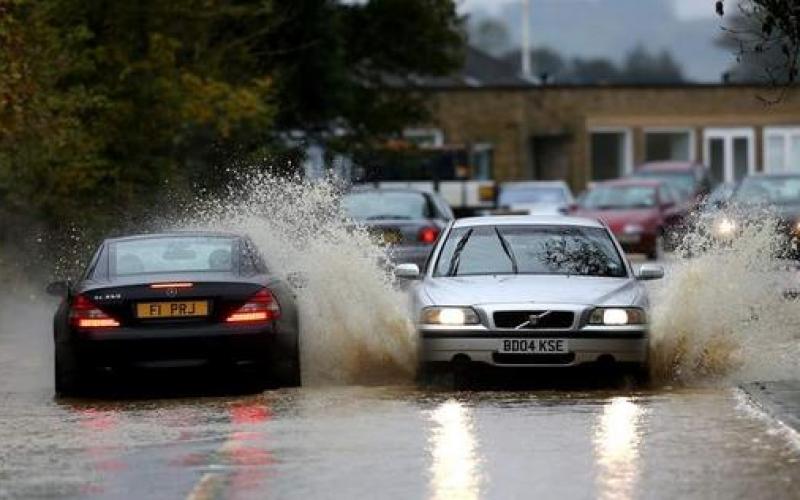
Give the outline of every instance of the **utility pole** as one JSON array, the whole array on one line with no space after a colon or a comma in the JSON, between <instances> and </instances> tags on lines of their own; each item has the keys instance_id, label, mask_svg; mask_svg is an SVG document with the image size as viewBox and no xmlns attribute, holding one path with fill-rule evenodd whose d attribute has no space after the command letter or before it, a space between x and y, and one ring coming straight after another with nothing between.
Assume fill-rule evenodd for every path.
<instances>
[{"instance_id":1,"label":"utility pole","mask_svg":"<svg viewBox=\"0 0 800 500\"><path fill-rule=\"evenodd\" d=\"M530 29L530 4L531 0L522 0L522 8L523 12L522 17L522 33L521 59L522 77L531 82L532 78L531 64Z\"/></svg>"}]
</instances>

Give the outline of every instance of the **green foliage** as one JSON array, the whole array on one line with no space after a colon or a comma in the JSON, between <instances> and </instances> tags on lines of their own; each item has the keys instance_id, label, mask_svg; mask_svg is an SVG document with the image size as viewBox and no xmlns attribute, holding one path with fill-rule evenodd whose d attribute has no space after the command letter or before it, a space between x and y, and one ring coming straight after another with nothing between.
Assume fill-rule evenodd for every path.
<instances>
[{"instance_id":1,"label":"green foliage","mask_svg":"<svg viewBox=\"0 0 800 500\"><path fill-rule=\"evenodd\" d=\"M212 188L226 184L230 165L238 168L252 158L271 158L286 152L276 132L294 129L346 131L341 147L351 147L389 135L424 116L426 107L419 96L389 89L386 82L412 74L442 75L461 64L462 35L453 0L372 0L363 4L328 0L281 1L271 0L0 0L0 240L10 238L9 226L24 220L42 220L48 228L59 230L74 222L99 228L119 227L121 218L133 217L161 197L191 193L194 184Z\"/></svg>"}]
</instances>

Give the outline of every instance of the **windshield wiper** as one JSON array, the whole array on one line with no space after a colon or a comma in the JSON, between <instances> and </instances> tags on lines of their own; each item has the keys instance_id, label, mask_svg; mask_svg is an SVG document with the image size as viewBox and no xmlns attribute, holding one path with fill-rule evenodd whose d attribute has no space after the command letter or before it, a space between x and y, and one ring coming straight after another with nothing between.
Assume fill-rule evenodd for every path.
<instances>
[{"instance_id":1,"label":"windshield wiper","mask_svg":"<svg viewBox=\"0 0 800 500\"><path fill-rule=\"evenodd\" d=\"M461 251L462 252L471 235L474 229L470 228L461 238L456 245L452 256L450 265L446 274L447 277L456 276L460 262Z\"/></svg>"},{"instance_id":2,"label":"windshield wiper","mask_svg":"<svg viewBox=\"0 0 800 500\"><path fill-rule=\"evenodd\" d=\"M512 264L512 271L514 274L518 274L518 264L512 249L509 243L501 233L495 225L494 229L501 243L502 248L510 260Z\"/></svg>"}]
</instances>

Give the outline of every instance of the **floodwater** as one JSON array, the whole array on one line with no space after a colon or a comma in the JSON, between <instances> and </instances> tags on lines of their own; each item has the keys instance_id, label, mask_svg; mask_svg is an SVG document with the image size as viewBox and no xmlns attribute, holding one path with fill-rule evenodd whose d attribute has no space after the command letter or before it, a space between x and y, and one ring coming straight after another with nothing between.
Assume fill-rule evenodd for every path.
<instances>
[{"instance_id":1,"label":"floodwater","mask_svg":"<svg viewBox=\"0 0 800 500\"><path fill-rule=\"evenodd\" d=\"M796 498L800 476L800 448L797 437L758 414L735 388L634 391L622 389L558 389L458 392L419 389L412 386L326 386L207 397L146 395L130 399L53 400L48 317L35 314L42 306L17 305L18 320L5 316L0 346L0 497L21 498L60 497L115 498L398 498L469 499L486 498Z\"/></svg>"},{"instance_id":2,"label":"floodwater","mask_svg":"<svg viewBox=\"0 0 800 500\"><path fill-rule=\"evenodd\" d=\"M51 319L55 304L22 291L0 298L0 498L430 498L434 499L523 498L797 498L800 481L800 437L759 413L735 387L739 381L799 377L800 346L795 330L800 308L781 299L779 285L769 275L769 234L756 233L708 257L672 263L670 273L653 295L653 345L654 387L647 390L553 384L463 392L417 388L411 383L417 346L403 297L377 262L383 257L364 233L347 228L332 210L337 192L324 186L285 185L268 179L253 194L207 207L203 220L216 219L215 225L249 233L281 273L304 272L307 286L298 292L302 321L301 342L305 388L242 392L212 377L181 386L172 371L149 375L135 394L77 400L53 399ZM272 218L262 218L265 205Z\"/></svg>"}]
</instances>

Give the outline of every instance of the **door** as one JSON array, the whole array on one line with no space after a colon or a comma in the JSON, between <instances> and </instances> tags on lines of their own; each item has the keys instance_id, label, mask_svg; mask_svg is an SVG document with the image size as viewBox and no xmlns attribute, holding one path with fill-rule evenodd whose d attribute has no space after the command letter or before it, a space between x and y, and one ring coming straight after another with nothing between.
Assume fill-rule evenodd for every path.
<instances>
[{"instance_id":1,"label":"door","mask_svg":"<svg viewBox=\"0 0 800 500\"><path fill-rule=\"evenodd\" d=\"M735 182L755 172L754 132L752 128L718 128L716 129L706 129L704 133L704 153L705 163L709 166L714 182Z\"/></svg>"}]
</instances>

